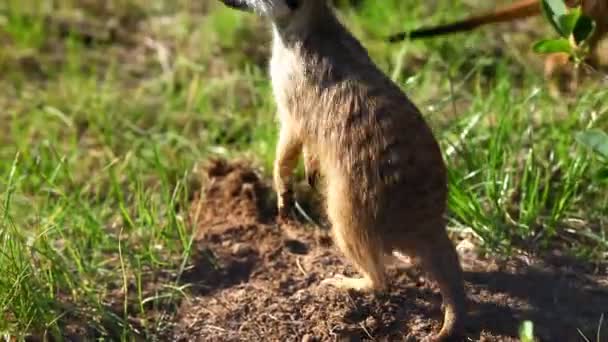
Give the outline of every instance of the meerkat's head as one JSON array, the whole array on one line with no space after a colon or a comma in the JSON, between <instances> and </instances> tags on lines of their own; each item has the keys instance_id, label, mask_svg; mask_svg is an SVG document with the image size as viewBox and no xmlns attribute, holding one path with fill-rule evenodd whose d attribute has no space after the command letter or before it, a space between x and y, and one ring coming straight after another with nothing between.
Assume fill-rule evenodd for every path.
<instances>
[{"instance_id":1,"label":"meerkat's head","mask_svg":"<svg viewBox=\"0 0 608 342\"><path fill-rule=\"evenodd\" d=\"M220 0L226 5L233 8L242 10L255 12L274 21L287 19L299 9L304 2L309 2L312 0Z\"/></svg>"}]
</instances>

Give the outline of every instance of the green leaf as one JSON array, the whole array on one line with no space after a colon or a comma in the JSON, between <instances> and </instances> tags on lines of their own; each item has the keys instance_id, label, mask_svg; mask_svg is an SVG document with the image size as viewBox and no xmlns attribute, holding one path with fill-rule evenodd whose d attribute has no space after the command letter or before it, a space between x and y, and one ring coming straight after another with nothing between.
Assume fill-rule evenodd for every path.
<instances>
[{"instance_id":1,"label":"green leaf","mask_svg":"<svg viewBox=\"0 0 608 342\"><path fill-rule=\"evenodd\" d=\"M547 39L536 42L533 46L533 50L537 53L544 53L542 54L551 53L565 53L572 54L572 48L569 41L563 37L559 39Z\"/></svg>"},{"instance_id":2,"label":"green leaf","mask_svg":"<svg viewBox=\"0 0 608 342\"><path fill-rule=\"evenodd\" d=\"M572 30L572 34L574 38L577 45L589 38L595 29L596 23L589 17L585 15L581 15L576 22Z\"/></svg>"},{"instance_id":3,"label":"green leaf","mask_svg":"<svg viewBox=\"0 0 608 342\"><path fill-rule=\"evenodd\" d=\"M561 29L564 36L569 36L573 32L575 27L581 16L581 12L580 8L576 8L569 13L565 15L559 16L558 21Z\"/></svg>"},{"instance_id":4,"label":"green leaf","mask_svg":"<svg viewBox=\"0 0 608 342\"><path fill-rule=\"evenodd\" d=\"M520 325L519 332L520 340L523 342L534 342L534 329L533 322L529 321L525 321Z\"/></svg>"},{"instance_id":5,"label":"green leaf","mask_svg":"<svg viewBox=\"0 0 608 342\"><path fill-rule=\"evenodd\" d=\"M542 0L541 6L545 16L554 27L557 32L564 37L568 37L569 34L565 34L563 30L559 19L561 16L565 16L568 12L563 0Z\"/></svg>"},{"instance_id":6,"label":"green leaf","mask_svg":"<svg viewBox=\"0 0 608 342\"><path fill-rule=\"evenodd\" d=\"M608 159L608 134L598 129L592 129L587 131L576 133L576 140L581 144L591 149L598 154L604 158Z\"/></svg>"}]
</instances>

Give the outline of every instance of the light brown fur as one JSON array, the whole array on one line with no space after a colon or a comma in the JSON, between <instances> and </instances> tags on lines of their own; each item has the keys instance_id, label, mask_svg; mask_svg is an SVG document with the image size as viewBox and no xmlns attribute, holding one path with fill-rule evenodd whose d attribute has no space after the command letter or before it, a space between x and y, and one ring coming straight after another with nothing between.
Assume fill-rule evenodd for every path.
<instances>
[{"instance_id":1,"label":"light brown fur","mask_svg":"<svg viewBox=\"0 0 608 342\"><path fill-rule=\"evenodd\" d=\"M435 341L461 340L466 312L462 272L455 249L447 235L443 216L446 209L447 183L445 167L438 144L419 111L402 92L372 61L363 47L336 18L325 0L300 0L298 9L273 20L274 43L270 70L280 123L280 133L274 168L274 183L278 196L278 206L281 217L288 214L292 202L291 174L304 149L306 169L309 174L317 172L323 177L327 212L336 244L361 274L361 278L338 277L326 279L322 284L361 291L384 291L388 284L384 264L385 256L398 252L419 258L422 266L438 283L445 305L444 323L440 332L431 339ZM285 0L260 0L265 4ZM280 7L271 7L273 11L283 11ZM249 0L254 7L257 1Z\"/></svg>"},{"instance_id":2,"label":"light brown fur","mask_svg":"<svg viewBox=\"0 0 608 342\"><path fill-rule=\"evenodd\" d=\"M395 42L400 41L406 38L417 39L472 30L483 25L516 20L540 15L542 12L539 0L521 0L507 6L484 14L473 16L457 22L429 28L425 28L406 33L400 33L390 36L388 41ZM567 5L571 7L581 5L583 13L592 18L596 23L596 30L588 42L591 55L587 62L593 66L597 66L600 60L599 43L608 32L608 0L566 0ZM548 55L545 60L544 72L546 79L551 81L550 85L553 91L558 91L556 82L568 79L573 81L566 85L569 89L575 87L578 76L573 73L572 65L569 60L568 55L560 53Z\"/></svg>"}]
</instances>

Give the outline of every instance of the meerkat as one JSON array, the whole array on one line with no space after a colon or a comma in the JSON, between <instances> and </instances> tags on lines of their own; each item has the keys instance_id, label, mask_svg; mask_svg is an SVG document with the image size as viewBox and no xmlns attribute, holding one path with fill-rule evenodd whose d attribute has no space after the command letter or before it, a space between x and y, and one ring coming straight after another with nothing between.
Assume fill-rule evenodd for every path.
<instances>
[{"instance_id":1,"label":"meerkat","mask_svg":"<svg viewBox=\"0 0 608 342\"><path fill-rule=\"evenodd\" d=\"M220 0L228 6L255 11L272 22L273 40L270 74L280 127L273 173L279 217L287 217L293 203L292 174L303 152L307 173L318 172L323 180L322 193L335 244L362 275L358 278L339 276L323 280L321 285L366 292L380 292L386 290L388 285L384 262L386 254L401 253L418 259L421 265L438 284L444 303L444 318L441 330L428 339L435 341L460 340L463 336L466 311L466 297L461 266L455 249L446 232L447 180L446 169L439 144L419 111L398 86L375 65L362 45L337 18L327 0Z\"/></svg>"},{"instance_id":2,"label":"meerkat","mask_svg":"<svg viewBox=\"0 0 608 342\"><path fill-rule=\"evenodd\" d=\"M397 33L388 37L388 42L398 42L407 38L414 39L427 38L442 35L468 31L472 30L484 25L510 21L542 15L542 8L539 0L520 0L508 6L483 14L474 16L457 22L406 32ZM599 43L608 31L608 0L566 0L566 4L570 7L575 7L580 5L583 13L593 19L596 23L596 29L588 41L591 54L587 62L591 65L595 66L599 65L600 57L598 47ZM546 79L552 80L562 77L575 78L569 65L569 55L562 53L555 53L547 56L545 60L544 73Z\"/></svg>"}]
</instances>

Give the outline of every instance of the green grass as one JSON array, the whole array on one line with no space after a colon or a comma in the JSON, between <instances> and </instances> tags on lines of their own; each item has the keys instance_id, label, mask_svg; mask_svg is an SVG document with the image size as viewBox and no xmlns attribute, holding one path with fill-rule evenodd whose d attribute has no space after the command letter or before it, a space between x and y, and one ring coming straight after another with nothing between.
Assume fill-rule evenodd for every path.
<instances>
[{"instance_id":1,"label":"green grass","mask_svg":"<svg viewBox=\"0 0 608 342\"><path fill-rule=\"evenodd\" d=\"M0 262L0 335L20 337L30 334L60 336L81 325L97 336L129 339L135 332L150 338L162 332L179 300L187 295L188 285L179 281L192 252L192 226L185 211L196 187L196 166L210 156L247 157L269 172L276 138L274 110L266 68L269 32L258 18L224 9L212 2L121 0L105 6L83 1L59 0L30 1L8 0L0 4ZM399 83L426 115L440 140L450 169L450 229L472 232L489 251L508 254L517 248L531 248L541 252L557 248L590 261L602 260L608 251L608 193L604 184L594 178L602 163L576 142L574 134L589 127L608 129L608 89L600 84L588 83L574 96L557 100L549 96L542 78L540 58L530 53L531 36L520 33L507 33L506 26L433 40L391 46L376 38L394 31L458 17L471 12L465 5L440 0L435 11L422 4L397 0L379 2L368 0L356 9L344 9L340 16L363 41L378 64ZM106 24L114 19L131 39L111 39Z\"/></svg>"}]
</instances>

